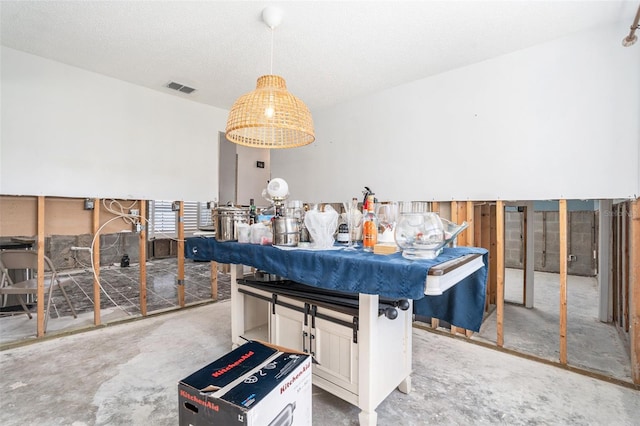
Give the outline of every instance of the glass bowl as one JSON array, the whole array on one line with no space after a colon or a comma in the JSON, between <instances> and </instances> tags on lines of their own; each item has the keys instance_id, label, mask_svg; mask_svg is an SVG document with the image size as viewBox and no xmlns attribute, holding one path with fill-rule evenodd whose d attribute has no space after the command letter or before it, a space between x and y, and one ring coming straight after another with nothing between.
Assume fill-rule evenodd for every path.
<instances>
[{"instance_id":1,"label":"glass bowl","mask_svg":"<svg viewBox=\"0 0 640 426\"><path fill-rule=\"evenodd\" d=\"M395 239L396 243L402 250L402 256L409 259L432 259L438 256L445 244L445 228L438 214L431 212L421 212L417 213L402 213L395 229Z\"/></svg>"}]
</instances>

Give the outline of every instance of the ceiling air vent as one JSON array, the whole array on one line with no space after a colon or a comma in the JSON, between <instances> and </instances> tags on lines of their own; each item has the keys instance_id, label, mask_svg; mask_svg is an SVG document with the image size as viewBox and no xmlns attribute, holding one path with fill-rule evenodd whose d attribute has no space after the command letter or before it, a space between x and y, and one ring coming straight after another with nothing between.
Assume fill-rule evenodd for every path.
<instances>
[{"instance_id":1,"label":"ceiling air vent","mask_svg":"<svg viewBox=\"0 0 640 426\"><path fill-rule=\"evenodd\" d=\"M172 82L167 83L166 86L168 88L182 92L188 94L190 94L196 90L196 89L186 86L176 82L170 81Z\"/></svg>"}]
</instances>

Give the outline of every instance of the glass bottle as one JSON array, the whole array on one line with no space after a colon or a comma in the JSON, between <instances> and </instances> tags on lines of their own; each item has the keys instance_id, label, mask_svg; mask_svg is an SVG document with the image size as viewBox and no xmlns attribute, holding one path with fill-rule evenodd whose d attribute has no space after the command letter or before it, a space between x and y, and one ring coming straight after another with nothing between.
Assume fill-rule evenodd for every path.
<instances>
[{"instance_id":1,"label":"glass bottle","mask_svg":"<svg viewBox=\"0 0 640 426\"><path fill-rule=\"evenodd\" d=\"M256 206L255 205L254 199L250 199L250 205L249 220L249 224L251 225L257 222Z\"/></svg>"},{"instance_id":2,"label":"glass bottle","mask_svg":"<svg viewBox=\"0 0 640 426\"><path fill-rule=\"evenodd\" d=\"M378 232L378 221L375 213L374 196L372 195L367 196L366 210L363 210L363 223L362 227L363 249L368 252L373 252L374 247L377 242Z\"/></svg>"}]
</instances>

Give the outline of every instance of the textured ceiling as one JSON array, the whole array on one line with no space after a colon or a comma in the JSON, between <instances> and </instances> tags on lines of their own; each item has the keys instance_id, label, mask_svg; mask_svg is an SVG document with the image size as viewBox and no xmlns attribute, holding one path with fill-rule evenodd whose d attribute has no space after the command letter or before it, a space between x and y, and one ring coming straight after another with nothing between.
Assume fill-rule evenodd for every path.
<instances>
[{"instance_id":1,"label":"textured ceiling","mask_svg":"<svg viewBox=\"0 0 640 426\"><path fill-rule=\"evenodd\" d=\"M638 1L447 1L339 2L317 1L278 2L220 1L191 2L119 1L97 2L89 1L63 2L1 1L1 45L228 110L238 96L253 89L257 77L270 72L271 31L260 21L261 10L268 5L278 5L284 12L284 21L274 32L273 73L284 76L290 90L314 111L363 95L494 57L580 31L616 22L620 24L620 39L627 34L638 6ZM163 87L171 80L196 88L189 96Z\"/></svg>"}]
</instances>

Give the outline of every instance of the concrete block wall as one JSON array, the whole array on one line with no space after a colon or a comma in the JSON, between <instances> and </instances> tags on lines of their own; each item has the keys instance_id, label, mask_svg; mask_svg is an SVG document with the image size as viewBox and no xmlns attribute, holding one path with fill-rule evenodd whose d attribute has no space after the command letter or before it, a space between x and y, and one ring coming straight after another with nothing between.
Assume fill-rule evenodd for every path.
<instances>
[{"instance_id":1,"label":"concrete block wall","mask_svg":"<svg viewBox=\"0 0 640 426\"><path fill-rule=\"evenodd\" d=\"M571 259L568 263L568 273L573 275L590 276L595 276L597 272L594 253L597 249L597 220L595 211L569 211L568 216L569 227L568 244L568 252ZM559 213L555 211L534 212L534 269L538 271L558 273L560 264L559 253ZM524 225L522 220L523 214L518 212L508 211L505 215L505 266L511 268L522 268L524 259L522 234Z\"/></svg>"}]
</instances>

